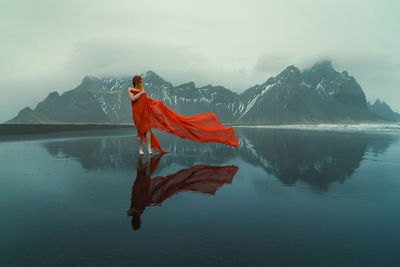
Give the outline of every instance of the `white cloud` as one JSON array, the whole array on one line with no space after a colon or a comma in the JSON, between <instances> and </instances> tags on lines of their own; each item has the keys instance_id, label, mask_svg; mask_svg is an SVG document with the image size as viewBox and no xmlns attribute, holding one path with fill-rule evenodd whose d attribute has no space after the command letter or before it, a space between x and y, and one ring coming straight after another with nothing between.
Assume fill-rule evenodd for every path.
<instances>
[{"instance_id":1,"label":"white cloud","mask_svg":"<svg viewBox=\"0 0 400 267\"><path fill-rule=\"evenodd\" d=\"M48 0L26 1L3 1L0 13L1 54L0 69L0 89L3 96L0 101L0 121L4 121L15 115L24 106L33 106L51 91L62 92L76 87L85 75L101 75L138 73L151 69L173 83L178 84L193 80L197 85L218 84L239 92L276 74L288 65L294 64L301 68L309 66L318 58L330 58L338 71L345 69L358 80L370 99L381 97L400 112L398 85L400 38L396 34L400 19L397 14L400 7L399 1L348 1L343 0L309 1L282 0L270 1L253 0L241 1L181 1L177 0L119 1L52 1Z\"/></svg>"}]
</instances>

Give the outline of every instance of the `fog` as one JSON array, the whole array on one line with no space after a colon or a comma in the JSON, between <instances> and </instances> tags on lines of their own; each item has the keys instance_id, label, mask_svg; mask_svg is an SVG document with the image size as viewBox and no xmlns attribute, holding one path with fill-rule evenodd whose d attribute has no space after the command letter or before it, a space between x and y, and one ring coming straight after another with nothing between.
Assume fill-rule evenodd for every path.
<instances>
[{"instance_id":1,"label":"fog","mask_svg":"<svg viewBox=\"0 0 400 267\"><path fill-rule=\"evenodd\" d=\"M211 84L224 86L239 93L255 84L260 83L277 74L289 65L295 65L301 69L309 67L318 60L329 58L337 71L347 70L359 82L371 102L378 98L390 104L395 111L400 112L400 73L400 38L398 33L400 1L346 1L342 0L306 1L251 1L180 1L176 0L164 1L12 1L2 1L0 3L1 54L0 69L0 122L4 122L17 114L19 110L27 106L33 108L52 91L62 92L75 88L85 76L132 75L152 70L168 81L176 85L193 80L197 86Z\"/></svg>"}]
</instances>

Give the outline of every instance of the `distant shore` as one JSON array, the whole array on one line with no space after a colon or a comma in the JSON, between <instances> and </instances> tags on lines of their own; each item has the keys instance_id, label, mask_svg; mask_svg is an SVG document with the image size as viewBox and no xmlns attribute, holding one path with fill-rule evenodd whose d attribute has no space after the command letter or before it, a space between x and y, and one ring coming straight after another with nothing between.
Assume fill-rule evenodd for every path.
<instances>
[{"instance_id":1,"label":"distant shore","mask_svg":"<svg viewBox=\"0 0 400 267\"><path fill-rule=\"evenodd\" d=\"M136 136L136 129L134 125L121 125L99 124L0 124L0 142L47 139L60 138L69 138L117 135L132 135Z\"/></svg>"},{"instance_id":2,"label":"distant shore","mask_svg":"<svg viewBox=\"0 0 400 267\"><path fill-rule=\"evenodd\" d=\"M101 130L121 128L135 128L135 125L132 123L110 124L82 123L69 123L63 124L0 124L0 136L3 135L37 134L41 134L61 132L77 131L96 130ZM231 123L227 123L221 122L224 126L263 126L261 125L270 126L281 126L300 125L304 125L335 124L361 124L365 123L376 124L384 124L383 122L371 121L361 121L357 122L351 121L325 122L310 122L289 123L239 123L235 122Z\"/></svg>"},{"instance_id":3,"label":"distant shore","mask_svg":"<svg viewBox=\"0 0 400 267\"><path fill-rule=\"evenodd\" d=\"M77 131L98 130L103 130L119 128L135 128L134 125L122 124L117 125L113 124L0 124L0 136L9 135L16 135L39 134L45 134L63 132Z\"/></svg>"}]
</instances>

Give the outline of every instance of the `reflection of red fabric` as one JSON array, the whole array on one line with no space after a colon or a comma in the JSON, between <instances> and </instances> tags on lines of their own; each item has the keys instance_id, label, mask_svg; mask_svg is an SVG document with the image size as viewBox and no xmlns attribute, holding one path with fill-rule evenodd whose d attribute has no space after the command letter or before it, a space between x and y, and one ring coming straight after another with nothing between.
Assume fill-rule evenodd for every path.
<instances>
[{"instance_id":1,"label":"reflection of red fabric","mask_svg":"<svg viewBox=\"0 0 400 267\"><path fill-rule=\"evenodd\" d=\"M240 145L232 127L226 127L218 121L216 115L210 112L198 114L191 116L183 116L173 111L164 105L161 101L157 101L147 97L145 93L134 102L131 101L132 105L132 115L137 131L137 136L143 135L143 140L147 143L146 137L143 134L149 129L154 128L158 130L167 132L183 138L189 139L196 142L217 142L236 147ZM151 147L155 150L162 153L167 153L160 146L154 134L151 131ZM133 94L137 94L139 91L129 89Z\"/></svg>"},{"instance_id":2,"label":"reflection of red fabric","mask_svg":"<svg viewBox=\"0 0 400 267\"><path fill-rule=\"evenodd\" d=\"M190 168L183 169L176 173L165 177L158 176L151 179L149 186L150 186L151 205L159 205L166 199L182 191L191 191L214 195L219 187L225 184L230 184L238 169L236 166L217 166L197 165Z\"/></svg>"},{"instance_id":3,"label":"reflection of red fabric","mask_svg":"<svg viewBox=\"0 0 400 267\"><path fill-rule=\"evenodd\" d=\"M138 166L137 176L132 188L131 205L142 210L147 206L156 205L160 205L166 199L180 192L185 191L201 192L201 193L214 195L219 187L225 184L230 184L239 167L233 165L229 166L219 166L197 165L190 168L183 169L174 174L163 177L159 176L150 179L150 175L146 176L145 172L148 162L142 166ZM153 173L158 165L160 160L160 154L151 159L151 173Z\"/></svg>"}]
</instances>

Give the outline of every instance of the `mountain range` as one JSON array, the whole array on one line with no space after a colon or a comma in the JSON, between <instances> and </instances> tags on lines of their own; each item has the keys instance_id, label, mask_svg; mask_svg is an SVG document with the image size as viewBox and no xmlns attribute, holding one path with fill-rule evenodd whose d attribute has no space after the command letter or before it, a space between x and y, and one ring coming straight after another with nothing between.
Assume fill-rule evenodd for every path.
<instances>
[{"instance_id":1,"label":"mountain range","mask_svg":"<svg viewBox=\"0 0 400 267\"><path fill-rule=\"evenodd\" d=\"M142 74L143 84L148 97L162 101L167 106L176 112L187 116L205 112L211 112L217 115L219 121L226 123L249 124L278 124L321 123L378 122L400 120L400 115L392 111L389 106L382 107L381 102L377 102L373 105L367 103L365 95L361 87L353 77L349 75L347 71L337 72L332 66L331 61L319 61L310 68L302 70L293 65L289 66L276 76L268 79L263 84L257 84L238 94L222 86L214 86L210 84L202 87L196 87L195 82L189 82L179 85L174 85L150 70ZM118 124L133 123L128 88L132 86L131 77L114 78L116 77L99 78L91 76L85 76L79 86L62 94L53 91L33 109L27 107L21 110L17 116L6 122L12 124L77 123Z\"/></svg>"}]
</instances>

